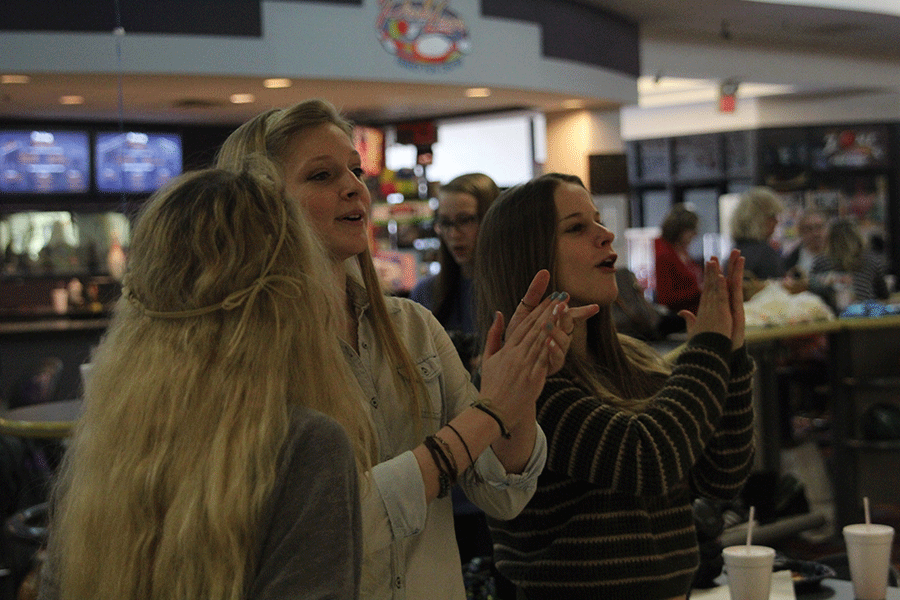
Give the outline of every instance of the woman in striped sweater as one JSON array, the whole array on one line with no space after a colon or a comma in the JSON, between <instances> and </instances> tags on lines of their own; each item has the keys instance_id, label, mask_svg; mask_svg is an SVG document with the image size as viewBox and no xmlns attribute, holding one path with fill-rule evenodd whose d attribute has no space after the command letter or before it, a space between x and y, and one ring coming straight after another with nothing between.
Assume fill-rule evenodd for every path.
<instances>
[{"instance_id":1,"label":"woman in striped sweater","mask_svg":"<svg viewBox=\"0 0 900 600\"><path fill-rule=\"evenodd\" d=\"M868 248L855 222L847 218L837 218L829 225L826 240L825 252L815 258L810 273L810 289L820 295L839 313L850 303L887 299L890 294L885 280L886 268L883 260ZM846 279L847 293L843 298L837 292L837 284Z\"/></svg>"},{"instance_id":2,"label":"woman in striped sweater","mask_svg":"<svg viewBox=\"0 0 900 600\"><path fill-rule=\"evenodd\" d=\"M499 571L516 584L519 598L685 599L700 559L690 504L694 495L730 500L739 494L749 472L753 456L751 390L753 364L745 349L742 288L743 258L734 250L725 276L714 258L706 264L701 300L696 315L683 310L691 337L685 349L670 366L645 344L616 333L609 310L616 297L614 235L599 222L599 214L582 182L575 176L548 174L502 193L482 221L477 248L476 279L480 323L490 320L489 308L497 307L509 318L541 300L526 294L529 273L546 268L553 274L549 289L567 289L572 307L597 303L601 312L585 320L575 319L570 350L561 372L548 378L538 403L538 421L548 437L548 458L535 495L520 515L511 521L491 521L495 558ZM530 244L522 245L522 231L529 232Z\"/></svg>"}]
</instances>

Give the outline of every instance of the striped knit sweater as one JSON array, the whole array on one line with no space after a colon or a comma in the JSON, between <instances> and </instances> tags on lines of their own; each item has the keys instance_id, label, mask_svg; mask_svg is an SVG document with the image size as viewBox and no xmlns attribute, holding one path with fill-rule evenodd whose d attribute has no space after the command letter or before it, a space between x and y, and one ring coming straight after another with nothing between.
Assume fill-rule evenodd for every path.
<instances>
[{"instance_id":1,"label":"striped knit sweater","mask_svg":"<svg viewBox=\"0 0 900 600\"><path fill-rule=\"evenodd\" d=\"M744 348L732 353L729 339L717 333L695 334L677 360L673 372L646 411L636 415L624 413L592 396L570 380L562 377L549 378L538 402L538 421L548 438L548 458L534 497L520 515L511 521L490 520L497 568L531 598L563 599L642 600L664 599L687 593L700 559L691 506L691 493L728 500L738 496L751 467L753 452L753 420L751 393L753 363Z\"/></svg>"},{"instance_id":2,"label":"striped knit sweater","mask_svg":"<svg viewBox=\"0 0 900 600\"><path fill-rule=\"evenodd\" d=\"M889 290L885 281L886 267L883 260L875 254L866 250L861 256L859 268L851 274L855 302L863 302L868 300L885 299L889 298ZM810 289L828 299L833 292L824 282L825 276L831 273L841 271L832 259L824 255L820 255L814 260L810 274Z\"/></svg>"}]
</instances>

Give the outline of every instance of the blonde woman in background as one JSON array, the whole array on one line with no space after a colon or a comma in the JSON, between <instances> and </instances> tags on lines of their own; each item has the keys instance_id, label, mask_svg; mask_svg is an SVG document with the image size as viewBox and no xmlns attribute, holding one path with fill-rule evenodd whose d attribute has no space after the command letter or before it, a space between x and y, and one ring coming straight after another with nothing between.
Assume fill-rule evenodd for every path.
<instances>
[{"instance_id":1,"label":"blonde woman in background","mask_svg":"<svg viewBox=\"0 0 900 600\"><path fill-rule=\"evenodd\" d=\"M337 330L336 300L323 271L323 250L294 203L286 201L273 167L259 160L235 173L213 170L186 174L158 193L144 206L134 233L125 288L110 327L93 358L92 373L86 383L84 407L54 493L49 554L40 591L41 599L92 600L352 598L358 597L361 554L359 472L367 470L372 452L370 426L360 406L361 391L342 362L336 337L322 333Z\"/></svg>"},{"instance_id":2,"label":"blonde woman in background","mask_svg":"<svg viewBox=\"0 0 900 600\"><path fill-rule=\"evenodd\" d=\"M814 259L810 276L810 289L822 295L838 313L851 303L886 299L890 296L885 277L886 267L883 259L868 248L854 221L847 218L837 218L829 224L825 241L825 252ZM843 298L838 298L839 287L843 287Z\"/></svg>"},{"instance_id":3,"label":"blonde woman in background","mask_svg":"<svg viewBox=\"0 0 900 600\"><path fill-rule=\"evenodd\" d=\"M450 488L457 479L468 497L486 513L498 519L514 518L531 497L546 456L546 439L536 424L535 402L550 367L563 363L572 316L565 311L566 297L554 296L537 305L503 335L503 320L498 317L489 332L482 362L481 391L475 388L443 326L426 308L408 299L384 296L373 266L368 237L369 192L363 182L360 156L353 144L351 125L323 100L307 100L290 107L264 112L236 130L219 150L218 165L231 169L250 153L263 152L282 168L287 196L301 205L329 251L329 281L340 298L342 325L339 334L344 355L366 395L366 405L377 436L378 454L369 475L373 492L363 498L365 554L361 595L367 599L396 598L440 600L465 598L461 564L454 534ZM535 276L532 286L542 296L548 281L546 270Z\"/></svg>"},{"instance_id":4,"label":"blonde woman in background","mask_svg":"<svg viewBox=\"0 0 900 600\"><path fill-rule=\"evenodd\" d=\"M735 248L740 251L745 260L745 273L760 280L781 279L786 274L781 255L770 243L778 223L779 216L783 210L783 204L772 189L765 187L754 187L742 194L731 217L731 235Z\"/></svg>"}]
</instances>

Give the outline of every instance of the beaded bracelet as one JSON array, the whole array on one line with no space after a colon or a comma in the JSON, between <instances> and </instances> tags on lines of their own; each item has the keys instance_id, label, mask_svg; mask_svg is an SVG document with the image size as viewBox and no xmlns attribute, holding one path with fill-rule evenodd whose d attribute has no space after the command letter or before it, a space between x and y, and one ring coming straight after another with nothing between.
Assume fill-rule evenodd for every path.
<instances>
[{"instance_id":1,"label":"beaded bracelet","mask_svg":"<svg viewBox=\"0 0 900 600\"><path fill-rule=\"evenodd\" d=\"M473 403L472 407L482 411L494 419L500 428L501 436L506 439L510 439L512 437L510 432L506 428L499 416L486 406L486 400L479 400Z\"/></svg>"}]
</instances>

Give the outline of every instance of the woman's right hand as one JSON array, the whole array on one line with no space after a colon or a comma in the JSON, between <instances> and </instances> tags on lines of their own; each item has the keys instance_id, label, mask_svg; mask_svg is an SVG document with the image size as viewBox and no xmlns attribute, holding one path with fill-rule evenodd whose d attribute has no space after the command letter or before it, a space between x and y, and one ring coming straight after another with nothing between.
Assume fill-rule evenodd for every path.
<instances>
[{"instance_id":1,"label":"woman's right hand","mask_svg":"<svg viewBox=\"0 0 900 600\"><path fill-rule=\"evenodd\" d=\"M704 277L699 305L696 315L686 310L682 310L677 314L686 320L688 336L692 336L698 333L707 332L719 333L731 339L733 334L733 308L731 302L730 286L722 272L720 265L716 257L712 257L705 265Z\"/></svg>"},{"instance_id":2,"label":"woman's right hand","mask_svg":"<svg viewBox=\"0 0 900 600\"><path fill-rule=\"evenodd\" d=\"M569 297L567 293L553 315L555 327L549 332L557 345L550 350L550 363L548 375L552 375L560 371L565 363L566 356L570 348L573 332L577 323L582 323L599 312L599 306L594 304L572 307L568 306ZM506 331L507 335L512 335L520 323L540 305L545 294L550 278L549 271L542 269L536 274L524 296L511 317Z\"/></svg>"}]
</instances>

